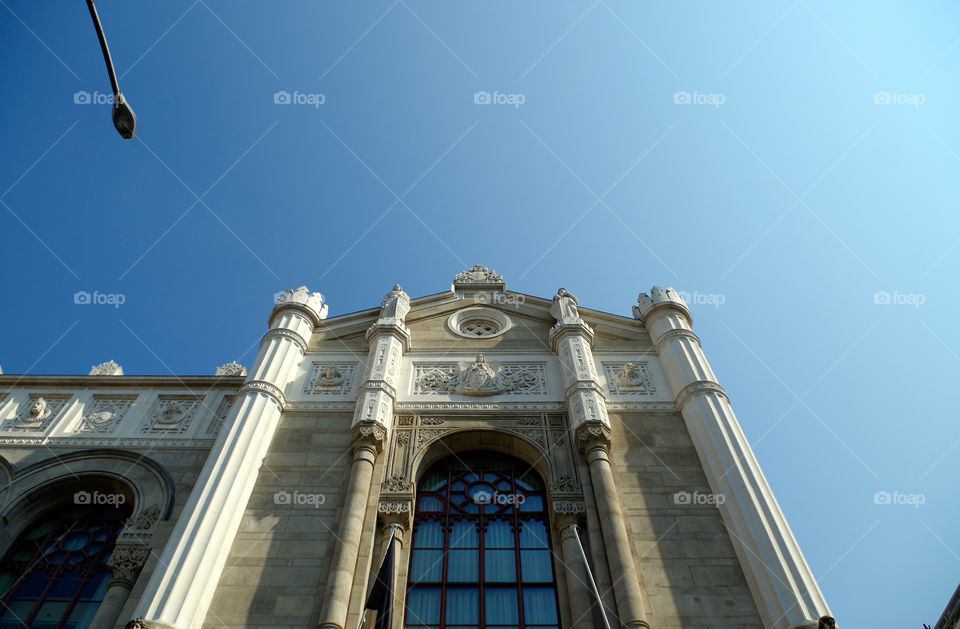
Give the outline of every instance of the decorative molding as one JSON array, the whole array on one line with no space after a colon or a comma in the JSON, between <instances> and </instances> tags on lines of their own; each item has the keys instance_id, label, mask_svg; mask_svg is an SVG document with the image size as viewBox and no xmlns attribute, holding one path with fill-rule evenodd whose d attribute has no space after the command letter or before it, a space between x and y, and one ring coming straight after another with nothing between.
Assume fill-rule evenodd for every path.
<instances>
[{"instance_id":1,"label":"decorative molding","mask_svg":"<svg viewBox=\"0 0 960 629\"><path fill-rule=\"evenodd\" d=\"M261 345L268 340L273 337L289 339L295 343L300 348L301 353L305 353L308 346L306 340L298 333L286 328L273 328L264 335L261 341Z\"/></svg>"},{"instance_id":2,"label":"decorative molding","mask_svg":"<svg viewBox=\"0 0 960 629\"><path fill-rule=\"evenodd\" d=\"M447 421L443 418L429 417L424 417L420 419L420 425L442 425Z\"/></svg>"},{"instance_id":3,"label":"decorative molding","mask_svg":"<svg viewBox=\"0 0 960 629\"><path fill-rule=\"evenodd\" d=\"M342 395L348 393L351 389L354 374L356 367L356 363L344 363L312 362L311 370L304 387L304 393L312 395Z\"/></svg>"},{"instance_id":4,"label":"decorative molding","mask_svg":"<svg viewBox=\"0 0 960 629\"><path fill-rule=\"evenodd\" d=\"M203 398L192 396L188 397L180 396L160 396L141 428L142 431L153 433L183 433L187 431L201 404Z\"/></svg>"},{"instance_id":5,"label":"decorative molding","mask_svg":"<svg viewBox=\"0 0 960 629\"><path fill-rule=\"evenodd\" d=\"M399 513L410 513L412 509L411 501L407 500L381 500L378 505L378 512L386 514Z\"/></svg>"},{"instance_id":6,"label":"decorative molding","mask_svg":"<svg viewBox=\"0 0 960 629\"><path fill-rule=\"evenodd\" d=\"M507 411L511 412L524 411L563 411L566 403L557 401L544 402L472 401L442 402L409 402L397 402L395 408L399 410L412 411L468 411L472 412L481 411Z\"/></svg>"},{"instance_id":7,"label":"decorative molding","mask_svg":"<svg viewBox=\"0 0 960 629\"><path fill-rule=\"evenodd\" d=\"M397 441L398 445L402 446L406 446L408 444L410 437L410 432L408 431L398 432Z\"/></svg>"},{"instance_id":8,"label":"decorative molding","mask_svg":"<svg viewBox=\"0 0 960 629\"><path fill-rule=\"evenodd\" d=\"M599 422L589 422L580 426L576 432L577 441L583 449L596 443L605 447L609 445L611 432L609 427Z\"/></svg>"},{"instance_id":9,"label":"decorative molding","mask_svg":"<svg viewBox=\"0 0 960 629\"><path fill-rule=\"evenodd\" d=\"M585 503L581 500L554 500L552 504L553 510L556 514L568 514L585 513Z\"/></svg>"},{"instance_id":10,"label":"decorative molding","mask_svg":"<svg viewBox=\"0 0 960 629\"><path fill-rule=\"evenodd\" d=\"M286 404L286 400L284 394L278 387L271 383L263 380L253 380L245 383L240 390L241 394L249 392L261 392L269 396L283 409Z\"/></svg>"},{"instance_id":11,"label":"decorative molding","mask_svg":"<svg viewBox=\"0 0 960 629\"><path fill-rule=\"evenodd\" d=\"M666 411L670 412L679 410L674 402L653 402L631 401L607 401L606 404L608 411L622 411L626 410L645 411Z\"/></svg>"},{"instance_id":12,"label":"decorative molding","mask_svg":"<svg viewBox=\"0 0 960 629\"><path fill-rule=\"evenodd\" d=\"M95 376L123 376L123 371L122 367L112 360L110 360L92 367L88 375Z\"/></svg>"},{"instance_id":13,"label":"decorative molding","mask_svg":"<svg viewBox=\"0 0 960 629\"><path fill-rule=\"evenodd\" d=\"M323 410L328 411L348 411L353 412L356 407L356 403L352 401L288 401L284 407L284 412L293 411Z\"/></svg>"},{"instance_id":14,"label":"decorative molding","mask_svg":"<svg viewBox=\"0 0 960 629\"><path fill-rule=\"evenodd\" d=\"M481 352L473 363L468 364L446 363L414 363L414 380L413 393L424 395L442 395L457 394L473 396L510 395L542 395L547 393L546 372L545 363L488 363Z\"/></svg>"},{"instance_id":15,"label":"decorative molding","mask_svg":"<svg viewBox=\"0 0 960 629\"><path fill-rule=\"evenodd\" d=\"M161 513L160 505L152 505L144 510L136 516L132 516L125 522L124 526L139 531L151 529L158 520Z\"/></svg>"},{"instance_id":16,"label":"decorative molding","mask_svg":"<svg viewBox=\"0 0 960 629\"><path fill-rule=\"evenodd\" d=\"M216 368L214 376L247 376L247 368L235 361L230 362Z\"/></svg>"},{"instance_id":17,"label":"decorative molding","mask_svg":"<svg viewBox=\"0 0 960 629\"><path fill-rule=\"evenodd\" d=\"M136 401L136 395L115 398L95 397L92 403L85 406L77 432L89 432L108 433L114 430Z\"/></svg>"},{"instance_id":18,"label":"decorative molding","mask_svg":"<svg viewBox=\"0 0 960 629\"><path fill-rule=\"evenodd\" d=\"M131 437L104 438L99 437L0 437L0 446L48 446L52 447L77 446L86 448L95 447L165 448L182 449L190 448L201 449L209 449L216 441L212 438L191 438L173 439L169 438Z\"/></svg>"},{"instance_id":19,"label":"decorative molding","mask_svg":"<svg viewBox=\"0 0 960 629\"><path fill-rule=\"evenodd\" d=\"M653 395L656 391L647 362L603 362L602 365L607 379L608 391L613 394Z\"/></svg>"},{"instance_id":20,"label":"decorative molding","mask_svg":"<svg viewBox=\"0 0 960 629\"><path fill-rule=\"evenodd\" d=\"M414 417L409 415L405 416L397 416L397 426L412 426L414 422Z\"/></svg>"},{"instance_id":21,"label":"decorative molding","mask_svg":"<svg viewBox=\"0 0 960 629\"><path fill-rule=\"evenodd\" d=\"M695 381L683 387L676 397L676 404L677 408L682 410L683 406L692 398L698 395L713 392L729 399L723 387L717 382L701 380L702 381Z\"/></svg>"},{"instance_id":22,"label":"decorative molding","mask_svg":"<svg viewBox=\"0 0 960 629\"><path fill-rule=\"evenodd\" d=\"M657 338L654 343L654 349L660 355L663 345L674 339L681 339L685 338L690 340L698 346L701 346L700 338L692 330L683 328L675 328L666 331Z\"/></svg>"}]
</instances>

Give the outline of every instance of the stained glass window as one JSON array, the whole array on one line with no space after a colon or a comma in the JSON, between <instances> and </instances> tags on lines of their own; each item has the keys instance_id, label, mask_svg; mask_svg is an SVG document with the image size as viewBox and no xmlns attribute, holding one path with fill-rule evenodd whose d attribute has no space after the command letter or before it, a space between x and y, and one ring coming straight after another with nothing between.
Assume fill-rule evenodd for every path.
<instances>
[{"instance_id":1,"label":"stained glass window","mask_svg":"<svg viewBox=\"0 0 960 629\"><path fill-rule=\"evenodd\" d=\"M405 620L407 629L559 629L556 587L550 543L545 491L540 477L527 465L514 458L490 452L470 452L452 456L435 465L424 474L418 486Z\"/></svg>"},{"instance_id":2,"label":"stained glass window","mask_svg":"<svg viewBox=\"0 0 960 629\"><path fill-rule=\"evenodd\" d=\"M13 544L0 563L0 629L83 629L88 626L105 594L107 581L113 576L105 564L112 552L124 519L130 514L128 510L110 507L77 506L56 511L32 523Z\"/></svg>"}]
</instances>

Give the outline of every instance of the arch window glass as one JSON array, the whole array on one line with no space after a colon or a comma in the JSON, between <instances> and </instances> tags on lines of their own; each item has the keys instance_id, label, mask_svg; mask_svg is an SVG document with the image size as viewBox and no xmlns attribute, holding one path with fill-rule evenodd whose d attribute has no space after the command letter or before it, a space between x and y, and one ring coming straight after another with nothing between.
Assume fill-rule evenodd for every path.
<instances>
[{"instance_id":1,"label":"arch window glass","mask_svg":"<svg viewBox=\"0 0 960 629\"><path fill-rule=\"evenodd\" d=\"M128 510L110 507L79 506L55 511L35 521L20 535L0 562L0 629L83 629L88 626L105 594L107 581L113 576L106 563L112 552Z\"/></svg>"},{"instance_id":2,"label":"arch window glass","mask_svg":"<svg viewBox=\"0 0 960 629\"><path fill-rule=\"evenodd\" d=\"M554 570L551 555L545 491L540 477L528 466L511 457L489 452L471 452L450 457L429 469L419 482L409 574L405 626L410 629L559 629L559 620Z\"/></svg>"}]
</instances>

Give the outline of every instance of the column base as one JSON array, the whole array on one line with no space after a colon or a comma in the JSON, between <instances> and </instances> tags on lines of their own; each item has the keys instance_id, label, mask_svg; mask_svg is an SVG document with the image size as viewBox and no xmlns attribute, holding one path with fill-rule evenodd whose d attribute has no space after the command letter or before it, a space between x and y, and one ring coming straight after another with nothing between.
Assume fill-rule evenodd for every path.
<instances>
[{"instance_id":1,"label":"column base","mask_svg":"<svg viewBox=\"0 0 960 629\"><path fill-rule=\"evenodd\" d=\"M633 620L627 622L622 625L623 629L651 629L648 623L641 620Z\"/></svg>"},{"instance_id":2,"label":"column base","mask_svg":"<svg viewBox=\"0 0 960 629\"><path fill-rule=\"evenodd\" d=\"M318 625L318 629L342 629L344 628L335 623L326 622Z\"/></svg>"}]
</instances>

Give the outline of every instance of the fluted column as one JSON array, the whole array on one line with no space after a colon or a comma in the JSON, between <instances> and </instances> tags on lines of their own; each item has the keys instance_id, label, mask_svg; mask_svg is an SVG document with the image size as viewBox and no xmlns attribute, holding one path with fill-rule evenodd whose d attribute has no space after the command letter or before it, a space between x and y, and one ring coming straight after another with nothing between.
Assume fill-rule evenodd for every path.
<instances>
[{"instance_id":1,"label":"fluted column","mask_svg":"<svg viewBox=\"0 0 960 629\"><path fill-rule=\"evenodd\" d=\"M384 297L378 319L367 331L369 347L366 376L358 395L352 426L354 457L334 556L326 588L319 626L323 629L344 629L348 613L358 561L360 542L376 457L387 438L393 423L393 410L402 354L409 346L410 336L404 324L404 318L410 308L409 298L398 285Z\"/></svg>"},{"instance_id":2,"label":"fluted column","mask_svg":"<svg viewBox=\"0 0 960 629\"><path fill-rule=\"evenodd\" d=\"M776 629L817 622L812 620L831 612L805 560L725 394L703 354L698 337L692 331L689 310L680 295L671 288L654 287L649 295L640 294L633 314L645 325L653 340L670 385L713 492L725 496L719 507L765 627Z\"/></svg>"},{"instance_id":3,"label":"fluted column","mask_svg":"<svg viewBox=\"0 0 960 629\"><path fill-rule=\"evenodd\" d=\"M279 421L285 402L283 390L294 376L314 329L326 315L327 309L320 294L302 288L289 290L277 301L270 318L270 329L264 337L257 358L189 497L137 607L132 626L156 628L195 629L202 625L263 461Z\"/></svg>"},{"instance_id":4,"label":"fluted column","mask_svg":"<svg viewBox=\"0 0 960 629\"><path fill-rule=\"evenodd\" d=\"M606 550L608 563L614 580L614 592L621 627L630 629L648 626L643 601L642 585L634 562L611 466L608 456L609 448L610 424L604 397L592 353L593 331L578 315L576 298L562 287L552 301L551 313L558 322L550 331L551 346L559 356L564 380L566 401L571 430L587 459L601 523L601 530Z\"/></svg>"}]
</instances>

